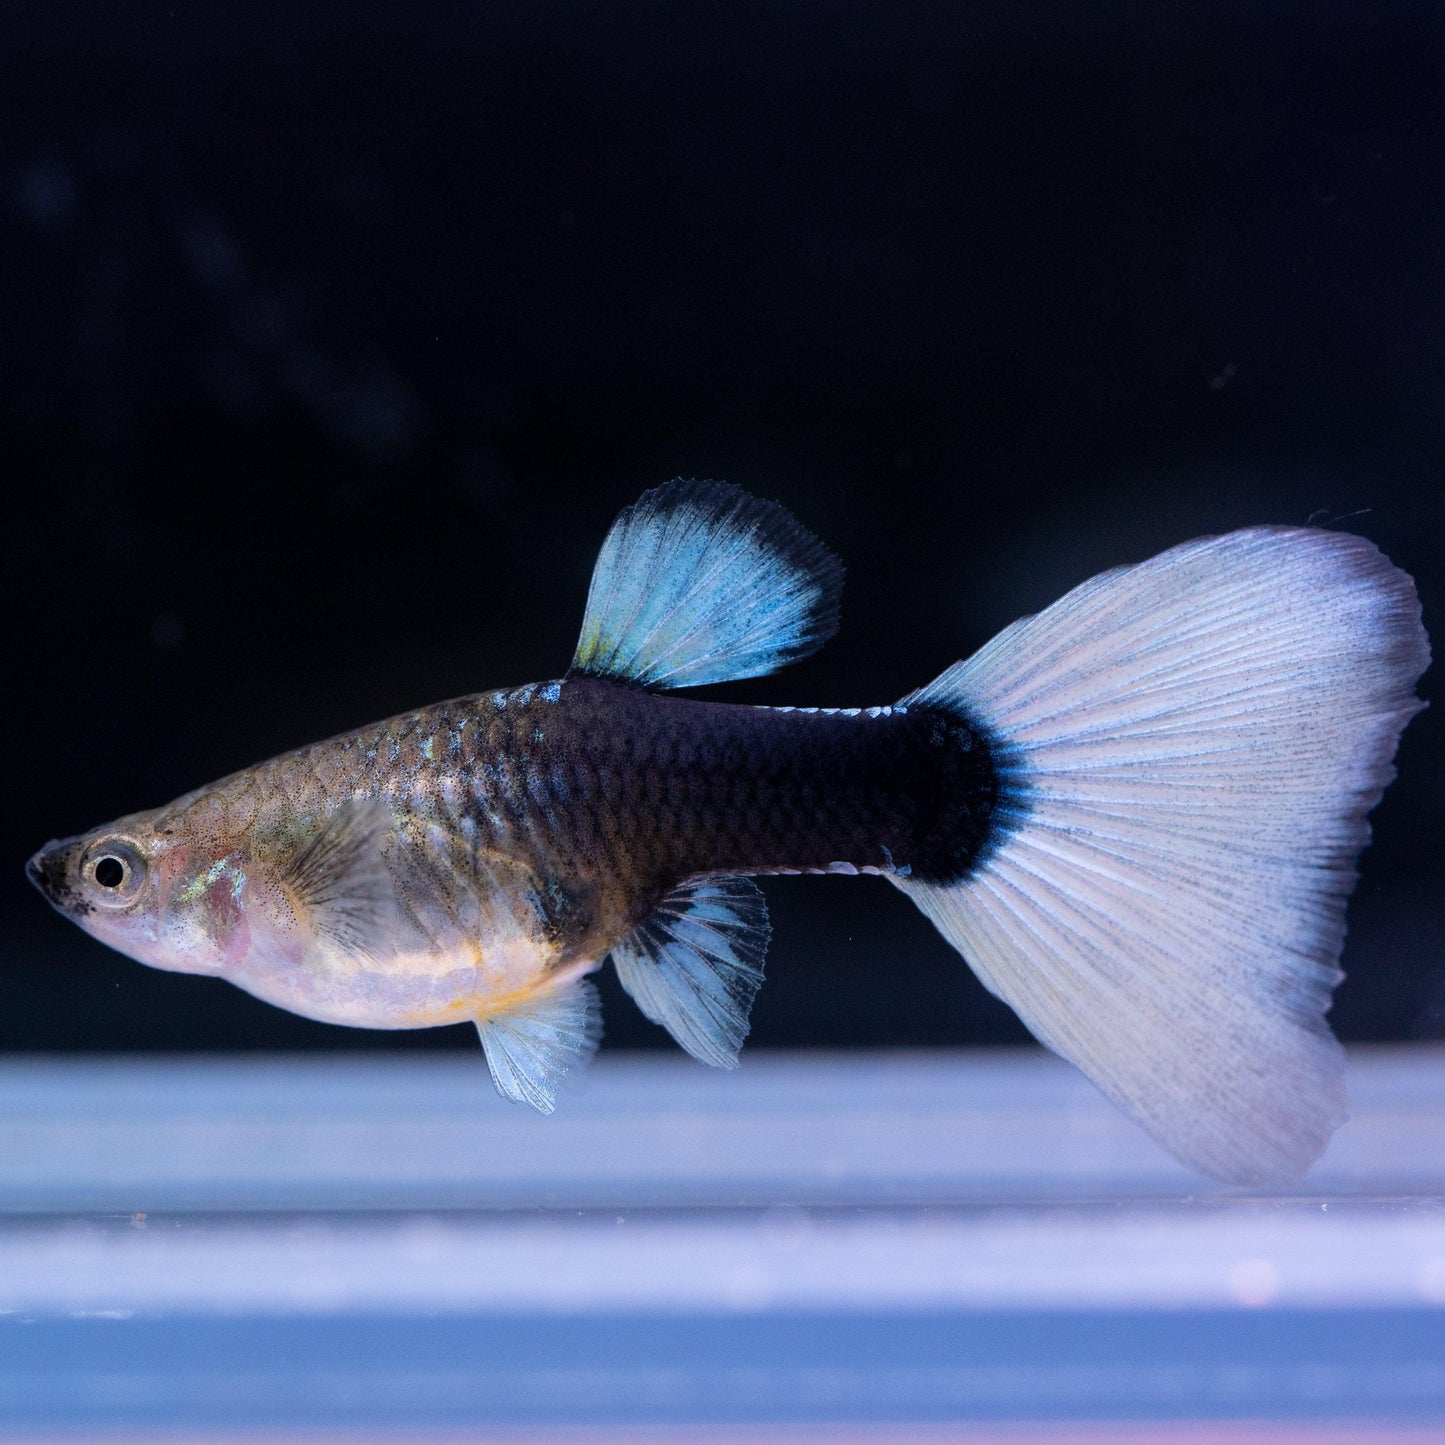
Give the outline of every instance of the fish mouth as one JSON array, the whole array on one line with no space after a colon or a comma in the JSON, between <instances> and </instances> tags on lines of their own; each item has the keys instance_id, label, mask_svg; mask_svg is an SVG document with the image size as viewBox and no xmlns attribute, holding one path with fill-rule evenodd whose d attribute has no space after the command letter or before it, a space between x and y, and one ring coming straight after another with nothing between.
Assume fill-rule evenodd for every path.
<instances>
[{"instance_id":1,"label":"fish mouth","mask_svg":"<svg viewBox=\"0 0 1445 1445\"><path fill-rule=\"evenodd\" d=\"M60 843L52 841L33 855L25 864L26 877L54 907L63 910L66 904L73 901L66 897L70 890L66 887L63 857L58 857L64 850Z\"/></svg>"},{"instance_id":2,"label":"fish mouth","mask_svg":"<svg viewBox=\"0 0 1445 1445\"><path fill-rule=\"evenodd\" d=\"M45 866L45 858L47 853L52 845L47 844L46 848L41 849L28 860L25 866L26 876L41 892L49 896L49 882Z\"/></svg>"}]
</instances>

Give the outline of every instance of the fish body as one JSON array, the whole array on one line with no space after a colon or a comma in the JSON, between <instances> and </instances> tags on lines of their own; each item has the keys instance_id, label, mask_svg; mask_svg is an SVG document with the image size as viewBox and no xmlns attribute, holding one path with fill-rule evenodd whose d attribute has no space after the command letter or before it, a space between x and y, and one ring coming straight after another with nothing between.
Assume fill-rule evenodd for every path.
<instances>
[{"instance_id":1,"label":"fish body","mask_svg":"<svg viewBox=\"0 0 1445 1445\"><path fill-rule=\"evenodd\" d=\"M129 837L148 850L159 906L110 919L98 909L87 915L121 947L153 949L146 962L176 971L217 973L271 1003L323 1021L380 1028L414 1028L486 1017L570 969L591 967L684 877L820 872L958 877L986 838L997 785L987 743L962 723L926 706L803 710L693 701L583 675L450 700L278 756L154 810L106 826L101 838ZM348 840L376 850L378 867L355 869ZM317 839L335 867L317 869Z\"/></svg>"},{"instance_id":2,"label":"fish body","mask_svg":"<svg viewBox=\"0 0 1445 1445\"><path fill-rule=\"evenodd\" d=\"M904 890L1044 1042L1075 1062L1179 1156L1220 1178L1265 1179L1301 1173L1344 1115L1341 1053L1324 1023L1357 855L1428 654L1411 583L1363 539L1302 529L1256 529L1188 544L1146 564L1098 577L897 703L848 709L750 707L676 697L674 688L767 672L815 649L835 629L842 568L787 512L719 483L671 483L624 512L603 545L573 666L563 678L438 703L277 757L151 810L42 848L28 872L55 906L99 939L156 968L217 975L278 1006L331 1023L395 1029L474 1021L501 1092L550 1112L560 1077L596 1047L596 996L586 976L609 958L638 1006L704 1063L735 1065L769 939L765 906L751 875L786 872L875 873Z\"/></svg>"}]
</instances>

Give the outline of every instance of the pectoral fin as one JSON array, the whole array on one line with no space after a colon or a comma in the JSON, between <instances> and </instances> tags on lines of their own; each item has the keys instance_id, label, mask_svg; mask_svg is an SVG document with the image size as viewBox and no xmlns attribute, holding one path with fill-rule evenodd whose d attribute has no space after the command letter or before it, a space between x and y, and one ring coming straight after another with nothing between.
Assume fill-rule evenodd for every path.
<instances>
[{"instance_id":1,"label":"pectoral fin","mask_svg":"<svg viewBox=\"0 0 1445 1445\"><path fill-rule=\"evenodd\" d=\"M526 1000L496 1015L477 1020L476 1024L495 1086L506 1098L530 1105L545 1115L555 1108L556 1090L565 1074L589 1060L596 1050L601 1034L599 1001L595 986L585 978L575 978L559 987L529 996Z\"/></svg>"},{"instance_id":2,"label":"pectoral fin","mask_svg":"<svg viewBox=\"0 0 1445 1445\"><path fill-rule=\"evenodd\" d=\"M395 820L389 807L379 800L361 799L345 803L298 847L290 851L276 877L302 920L344 952L371 958L385 952L385 919L394 888L383 854L383 843Z\"/></svg>"}]
</instances>

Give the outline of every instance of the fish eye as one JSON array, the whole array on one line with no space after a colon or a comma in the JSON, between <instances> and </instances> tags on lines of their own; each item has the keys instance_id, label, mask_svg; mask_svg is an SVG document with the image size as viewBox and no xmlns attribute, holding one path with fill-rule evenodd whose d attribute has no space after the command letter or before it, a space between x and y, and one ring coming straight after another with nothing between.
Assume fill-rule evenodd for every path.
<instances>
[{"instance_id":1,"label":"fish eye","mask_svg":"<svg viewBox=\"0 0 1445 1445\"><path fill-rule=\"evenodd\" d=\"M144 885L146 870L145 858L132 843L120 838L109 838L94 844L82 862L81 871L94 901L106 907L123 907L134 901Z\"/></svg>"}]
</instances>

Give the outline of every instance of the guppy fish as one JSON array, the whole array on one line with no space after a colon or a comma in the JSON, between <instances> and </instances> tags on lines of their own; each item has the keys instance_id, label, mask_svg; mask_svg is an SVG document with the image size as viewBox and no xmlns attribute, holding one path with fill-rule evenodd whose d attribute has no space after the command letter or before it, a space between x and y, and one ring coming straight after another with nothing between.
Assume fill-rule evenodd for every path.
<instances>
[{"instance_id":1,"label":"guppy fish","mask_svg":"<svg viewBox=\"0 0 1445 1445\"><path fill-rule=\"evenodd\" d=\"M677 481L649 492L619 516L600 551L575 658L561 679L447 701L265 761L176 800L41 849L27 871L55 907L98 939L155 968L221 976L262 999L318 1020L388 1029L475 1021L498 1090L550 1113L560 1076L594 1052L599 1032L591 973L609 959L640 1009L704 1064L735 1066L770 933L755 873L877 873L905 892L1042 1042L1075 1064L1181 1160L1222 1180L1262 1183L1301 1176L1346 1116L1343 1052L1325 1024L1358 856L1430 654L1412 581L1359 536L1264 526L1197 540L1090 580L893 705L840 709L742 706L677 698L674 689L768 673L819 648L836 629L843 568L786 510L724 484Z\"/></svg>"}]
</instances>

